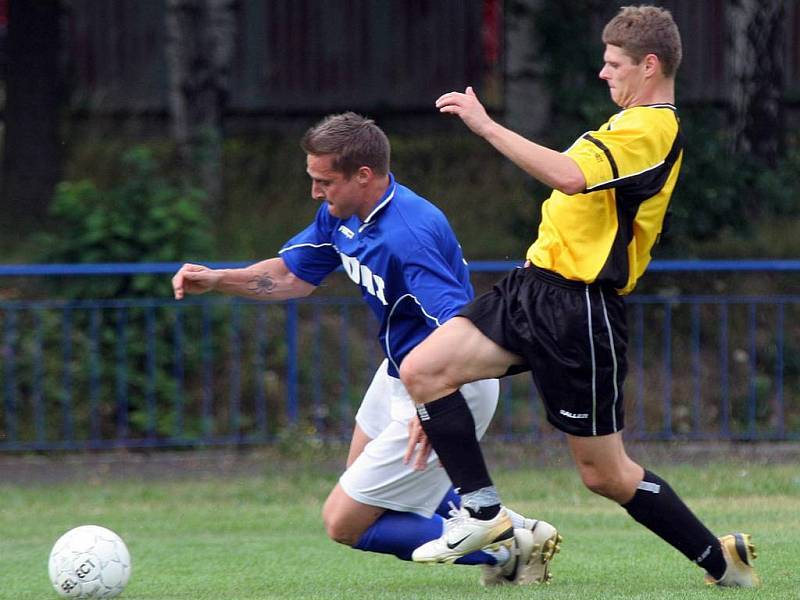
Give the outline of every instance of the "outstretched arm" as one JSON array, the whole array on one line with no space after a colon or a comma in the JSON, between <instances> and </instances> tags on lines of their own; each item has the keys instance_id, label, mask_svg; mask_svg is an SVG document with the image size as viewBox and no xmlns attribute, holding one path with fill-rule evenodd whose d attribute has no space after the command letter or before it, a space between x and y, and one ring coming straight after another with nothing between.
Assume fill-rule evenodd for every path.
<instances>
[{"instance_id":1,"label":"outstretched arm","mask_svg":"<svg viewBox=\"0 0 800 600\"><path fill-rule=\"evenodd\" d=\"M569 195L583 192L586 186L585 177L575 161L566 155L533 142L502 126L490 118L471 87L467 87L464 93L452 92L442 95L436 102L436 107L443 113L455 114L460 117L473 132L482 137L527 173L546 185Z\"/></svg>"},{"instance_id":2,"label":"outstretched arm","mask_svg":"<svg viewBox=\"0 0 800 600\"><path fill-rule=\"evenodd\" d=\"M308 295L317 287L296 277L288 268L282 258L278 257L265 260L242 269L211 269L203 265L191 264L184 264L172 278L172 283L175 299L181 299L187 294L200 294L211 291L261 300L282 300L303 297Z\"/></svg>"}]
</instances>

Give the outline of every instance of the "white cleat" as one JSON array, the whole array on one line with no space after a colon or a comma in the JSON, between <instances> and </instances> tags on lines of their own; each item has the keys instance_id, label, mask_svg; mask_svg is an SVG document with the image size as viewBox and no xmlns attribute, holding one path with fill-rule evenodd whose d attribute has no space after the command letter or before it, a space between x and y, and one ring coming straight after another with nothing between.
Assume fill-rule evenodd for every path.
<instances>
[{"instance_id":1,"label":"white cleat","mask_svg":"<svg viewBox=\"0 0 800 600\"><path fill-rule=\"evenodd\" d=\"M720 579L716 580L707 573L705 577L705 583L709 585L716 585L724 587L757 587L760 583L760 578L751 565L757 556L756 551L749 534L736 533L724 536L719 539L727 567L725 573Z\"/></svg>"},{"instance_id":2,"label":"white cleat","mask_svg":"<svg viewBox=\"0 0 800 600\"><path fill-rule=\"evenodd\" d=\"M465 508L451 512L452 517L445 521L443 533L441 537L426 543L415 549L412 555L412 560L416 562L429 563L451 563L460 557L480 549L497 550L503 545L513 552L514 538L514 530L510 518L503 507L493 519L484 520L473 518Z\"/></svg>"},{"instance_id":3,"label":"white cleat","mask_svg":"<svg viewBox=\"0 0 800 600\"><path fill-rule=\"evenodd\" d=\"M547 584L552 578L549 568L551 560L560 550L562 537L554 527L545 521L530 520L532 528L519 528L514 530L515 543L511 549L511 557L503 566L484 566L481 581L485 587L508 584L518 585Z\"/></svg>"}]
</instances>

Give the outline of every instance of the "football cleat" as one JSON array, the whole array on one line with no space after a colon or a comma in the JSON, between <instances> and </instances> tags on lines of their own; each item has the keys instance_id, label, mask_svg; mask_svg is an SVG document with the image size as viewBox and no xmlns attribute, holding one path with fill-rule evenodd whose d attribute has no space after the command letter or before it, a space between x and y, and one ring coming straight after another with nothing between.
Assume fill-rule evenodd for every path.
<instances>
[{"instance_id":1,"label":"football cleat","mask_svg":"<svg viewBox=\"0 0 800 600\"><path fill-rule=\"evenodd\" d=\"M727 566L724 574L718 581L706 573L705 580L706 584L727 587L757 587L760 583L760 578L753 568L752 563L757 557L755 547L752 542L749 534L736 533L723 536L719 539L724 558Z\"/></svg>"},{"instance_id":2,"label":"football cleat","mask_svg":"<svg viewBox=\"0 0 800 600\"><path fill-rule=\"evenodd\" d=\"M444 521L444 530L441 537L423 544L413 551L412 558L413 562L430 563L452 563L458 558L477 550L483 549L496 550L503 546L513 552L514 536L514 530L510 518L505 509L501 507L500 512L491 520L482 520L471 517L468 511L464 508L457 510L451 511L451 518Z\"/></svg>"},{"instance_id":3,"label":"football cleat","mask_svg":"<svg viewBox=\"0 0 800 600\"><path fill-rule=\"evenodd\" d=\"M531 520L531 528L514 529L515 542L511 550L511 557L503 566L484 566L480 582L486 587L507 584L523 585L548 583L552 578L549 568L551 560L560 550L562 537L554 527L548 523L543 521Z\"/></svg>"}]
</instances>

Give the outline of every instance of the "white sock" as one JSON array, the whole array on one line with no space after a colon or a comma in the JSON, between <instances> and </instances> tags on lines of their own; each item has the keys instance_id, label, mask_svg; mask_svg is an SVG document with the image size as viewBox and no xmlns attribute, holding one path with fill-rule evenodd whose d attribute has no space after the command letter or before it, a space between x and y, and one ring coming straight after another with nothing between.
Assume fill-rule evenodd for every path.
<instances>
[{"instance_id":1,"label":"white sock","mask_svg":"<svg viewBox=\"0 0 800 600\"><path fill-rule=\"evenodd\" d=\"M525 517L508 508L509 507L504 507L510 518L512 522L514 528L525 528Z\"/></svg>"},{"instance_id":2,"label":"white sock","mask_svg":"<svg viewBox=\"0 0 800 600\"><path fill-rule=\"evenodd\" d=\"M486 549L482 549L482 551L489 555L494 557L497 562L497 566L501 566L507 563L511 556L509 549L505 546L501 546L495 550Z\"/></svg>"}]
</instances>

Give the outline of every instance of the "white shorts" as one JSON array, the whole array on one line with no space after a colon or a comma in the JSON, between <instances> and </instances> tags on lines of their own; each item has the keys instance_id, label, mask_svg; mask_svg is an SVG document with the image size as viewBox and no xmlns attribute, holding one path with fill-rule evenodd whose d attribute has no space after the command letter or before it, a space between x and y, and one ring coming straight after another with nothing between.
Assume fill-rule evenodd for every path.
<instances>
[{"instance_id":1,"label":"white shorts","mask_svg":"<svg viewBox=\"0 0 800 600\"><path fill-rule=\"evenodd\" d=\"M387 360L378 369L356 415L356 422L371 439L360 456L356 459L340 478L339 483L348 496L359 502L391 510L416 513L428 517L433 515L451 484L446 472L439 464L435 453L431 453L425 471L415 471L402 460L407 447L409 420L416 414L413 401L401 381L387 374ZM498 401L499 383L495 378L463 385L460 389L474 417L478 439L482 437L489 425Z\"/></svg>"}]
</instances>

